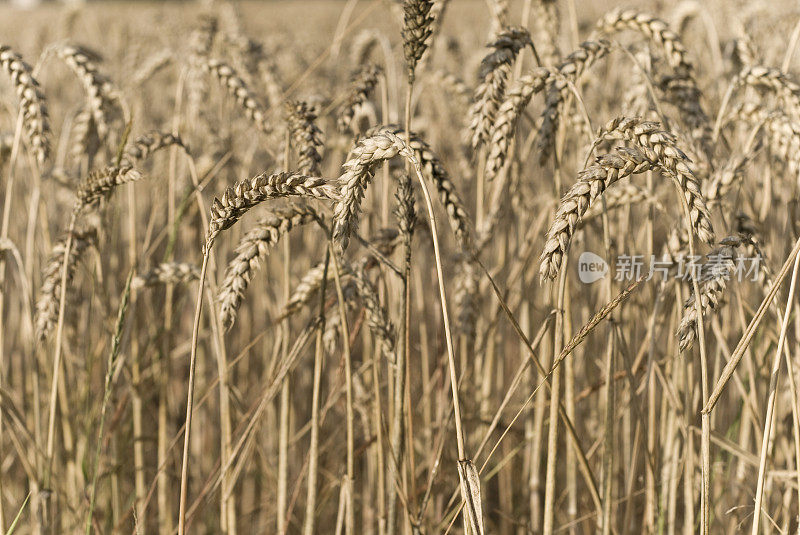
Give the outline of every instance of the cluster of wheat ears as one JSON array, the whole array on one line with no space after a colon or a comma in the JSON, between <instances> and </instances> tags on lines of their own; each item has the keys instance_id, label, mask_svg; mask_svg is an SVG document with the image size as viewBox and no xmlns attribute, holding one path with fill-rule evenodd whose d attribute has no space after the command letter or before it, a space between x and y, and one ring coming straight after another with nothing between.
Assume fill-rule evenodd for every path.
<instances>
[{"instance_id":1,"label":"cluster of wheat ears","mask_svg":"<svg viewBox=\"0 0 800 535\"><path fill-rule=\"evenodd\" d=\"M219 0L170 6L132 2L2 13L0 25L0 205L0 533L305 533L379 534L483 533L800 533L800 300L795 292L800 266L800 85L791 80L800 67L800 10L791 2L684 1L659 14L573 0L361 0L242 3ZM586 280L579 254L592 251L593 267L606 276Z\"/></svg>"}]
</instances>

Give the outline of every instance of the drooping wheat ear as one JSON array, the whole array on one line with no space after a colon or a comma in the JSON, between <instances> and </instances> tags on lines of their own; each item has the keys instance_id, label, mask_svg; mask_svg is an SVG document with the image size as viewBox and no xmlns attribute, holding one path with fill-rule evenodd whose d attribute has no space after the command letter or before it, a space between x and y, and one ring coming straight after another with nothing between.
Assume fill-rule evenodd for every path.
<instances>
[{"instance_id":1,"label":"drooping wheat ear","mask_svg":"<svg viewBox=\"0 0 800 535\"><path fill-rule=\"evenodd\" d=\"M483 143L488 142L492 126L495 120L496 113L504 98L507 82L511 72L511 67L520 50L531 43L529 32L525 28L510 27L501 32L493 42L487 45L495 50L482 60L478 80L478 85L475 91L473 102L469 112L470 121L469 130L471 147L475 150Z\"/></svg>"},{"instance_id":2,"label":"drooping wheat ear","mask_svg":"<svg viewBox=\"0 0 800 535\"><path fill-rule=\"evenodd\" d=\"M173 52L169 49L161 49L161 50L149 56L132 75L131 84L135 87L141 86L163 69L173 62L174 58Z\"/></svg>"},{"instance_id":3,"label":"drooping wheat ear","mask_svg":"<svg viewBox=\"0 0 800 535\"><path fill-rule=\"evenodd\" d=\"M296 313L304 306L313 302L317 294L321 287L325 270L325 262L323 261L310 268L301 278L285 305L278 319L282 319ZM349 281L352 276L352 271L348 263L342 262L340 266L340 276L345 280ZM334 278L333 273L328 271L328 283Z\"/></svg>"},{"instance_id":4,"label":"drooping wheat ear","mask_svg":"<svg viewBox=\"0 0 800 535\"><path fill-rule=\"evenodd\" d=\"M353 77L351 84L344 102L340 107L337 113L337 127L341 133L346 133L350 132L353 119L356 113L356 109L366 102L376 86L382 71L377 65L367 64L362 67Z\"/></svg>"},{"instance_id":5,"label":"drooping wheat ear","mask_svg":"<svg viewBox=\"0 0 800 535\"><path fill-rule=\"evenodd\" d=\"M735 259L735 247L743 244L740 237L729 237L722 241L722 245L708 254L706 263L701 266L700 273L700 302L703 316L707 316L712 311L717 309L727 287L728 282L736 269ZM697 315L697 310L695 306L695 297L693 293L684 304L683 315L677 331L681 351L685 351L691 347L696 337Z\"/></svg>"},{"instance_id":6,"label":"drooping wheat ear","mask_svg":"<svg viewBox=\"0 0 800 535\"><path fill-rule=\"evenodd\" d=\"M745 35L734 39L732 43L733 53L734 57L742 68L759 64L759 56L750 37Z\"/></svg>"},{"instance_id":7,"label":"drooping wheat ear","mask_svg":"<svg viewBox=\"0 0 800 535\"><path fill-rule=\"evenodd\" d=\"M583 72L587 69L597 60L608 54L611 45L606 41L586 41L575 51L570 54L558 67L556 75L550 78L548 90L542 117L537 148L540 155L540 163L544 163L552 153L556 133L559 123L561 108L570 91L569 84L575 84Z\"/></svg>"},{"instance_id":8,"label":"drooping wheat ear","mask_svg":"<svg viewBox=\"0 0 800 535\"><path fill-rule=\"evenodd\" d=\"M261 132L268 134L272 131L268 124L265 109L245 82L231 66L219 60L209 58L204 61L203 66L206 71L214 76L219 82L234 99L247 116Z\"/></svg>"},{"instance_id":9,"label":"drooping wheat ear","mask_svg":"<svg viewBox=\"0 0 800 535\"><path fill-rule=\"evenodd\" d=\"M465 256L457 265L454 292L454 303L456 308L457 328L459 332L467 337L469 341L474 341L476 336L476 320L480 313L479 304L479 271L475 262Z\"/></svg>"},{"instance_id":10,"label":"drooping wheat ear","mask_svg":"<svg viewBox=\"0 0 800 535\"><path fill-rule=\"evenodd\" d=\"M376 30L367 28L360 31L353 37L350 52L350 63L353 65L360 65L368 63L371 57L372 53L380 43L383 35Z\"/></svg>"},{"instance_id":11,"label":"drooping wheat ear","mask_svg":"<svg viewBox=\"0 0 800 535\"><path fill-rule=\"evenodd\" d=\"M646 203L654 206L663 211L663 206L659 203L658 199L645 189L630 183L625 183L606 191L604 195L606 210L609 211L622 207L631 206L641 203ZM587 210L582 219L584 224L591 219L598 217L602 214L602 204L595 203L591 208Z\"/></svg>"},{"instance_id":12,"label":"drooping wheat ear","mask_svg":"<svg viewBox=\"0 0 800 535\"><path fill-rule=\"evenodd\" d=\"M169 284L181 284L190 282L198 279L200 273L198 267L194 264L178 262L169 262L160 264L145 272L138 274L132 281L131 287L135 289L139 289L147 287L152 287Z\"/></svg>"},{"instance_id":13,"label":"drooping wheat ear","mask_svg":"<svg viewBox=\"0 0 800 535\"><path fill-rule=\"evenodd\" d=\"M90 166L101 146L101 141L99 137L92 111L88 107L84 107L74 116L71 132L71 137L70 156L76 160L82 158L85 154L88 158Z\"/></svg>"},{"instance_id":14,"label":"drooping wheat ear","mask_svg":"<svg viewBox=\"0 0 800 535\"><path fill-rule=\"evenodd\" d=\"M394 212L397 219L399 232L404 242L408 245L412 239L417 220L417 215L415 202L412 185L411 177L401 177L398 181L398 186L395 195L396 202Z\"/></svg>"},{"instance_id":15,"label":"drooping wheat ear","mask_svg":"<svg viewBox=\"0 0 800 535\"><path fill-rule=\"evenodd\" d=\"M409 83L413 83L415 78L415 72L417 64L428 47L428 40L432 34L432 24L434 20L430 13L433 3L429 0L405 0L403 5L404 15L404 27L402 31L404 51L407 69L407 75Z\"/></svg>"},{"instance_id":16,"label":"drooping wheat ear","mask_svg":"<svg viewBox=\"0 0 800 535\"><path fill-rule=\"evenodd\" d=\"M366 320L371 332L380 344L383 355L391 362L395 362L395 347L396 333L393 325L385 308L380 304L377 290L368 278L363 260L352 272L352 280L366 313Z\"/></svg>"},{"instance_id":17,"label":"drooping wheat ear","mask_svg":"<svg viewBox=\"0 0 800 535\"><path fill-rule=\"evenodd\" d=\"M153 131L137 137L132 146L128 147L123 155L122 161L122 165L134 166L149 158L154 152L173 146L177 146L185 152L188 150L180 136L169 133L157 131Z\"/></svg>"},{"instance_id":18,"label":"drooping wheat ear","mask_svg":"<svg viewBox=\"0 0 800 535\"><path fill-rule=\"evenodd\" d=\"M118 186L138 180L142 177L141 173L129 165L112 166L91 172L78 187L76 194L77 200L74 210L79 211L88 206L96 204L103 199L108 197Z\"/></svg>"},{"instance_id":19,"label":"drooping wheat ear","mask_svg":"<svg viewBox=\"0 0 800 535\"><path fill-rule=\"evenodd\" d=\"M667 23L651 15L629 10L616 9L606 14L597 24L597 31L609 35L625 30L632 30L638 32L654 42L662 48L666 59L673 71L673 75L663 77L659 85L679 110L682 118L691 131L692 138L699 142L706 154L711 154L711 126L700 101L702 94L697 85L693 64L689 59L686 50L677 34L668 28Z\"/></svg>"},{"instance_id":20,"label":"drooping wheat ear","mask_svg":"<svg viewBox=\"0 0 800 535\"><path fill-rule=\"evenodd\" d=\"M497 111L492 130L485 172L486 179L490 181L496 177L505 164L515 132L518 121L533 96L543 90L550 76L550 71L545 68L536 68L529 73L519 78L508 91L505 99Z\"/></svg>"},{"instance_id":21,"label":"drooping wheat ear","mask_svg":"<svg viewBox=\"0 0 800 535\"><path fill-rule=\"evenodd\" d=\"M669 261L672 266L676 266L682 263L689 255L688 243L689 235L684 225L679 225L671 229L662 248L662 258Z\"/></svg>"},{"instance_id":22,"label":"drooping wheat ear","mask_svg":"<svg viewBox=\"0 0 800 535\"><path fill-rule=\"evenodd\" d=\"M310 197L328 201L340 199L336 184L322 178L310 177L296 172L281 172L270 175L263 173L252 178L245 179L226 189L221 197L213 200L210 212L209 228L206 237L206 249L210 248L217 235L222 231L229 228L239 220L246 212L255 206L267 200L291 196Z\"/></svg>"},{"instance_id":23,"label":"drooping wheat ear","mask_svg":"<svg viewBox=\"0 0 800 535\"><path fill-rule=\"evenodd\" d=\"M800 180L800 122L790 117L784 113L777 112L769 114L764 124L768 134L768 146L770 151L777 156L781 161L785 162L792 176Z\"/></svg>"},{"instance_id":24,"label":"drooping wheat ear","mask_svg":"<svg viewBox=\"0 0 800 535\"><path fill-rule=\"evenodd\" d=\"M199 18L199 23L191 33L189 37L189 45L192 53L201 57L207 57L211 52L219 30L219 23L217 17L202 14Z\"/></svg>"},{"instance_id":25,"label":"drooping wheat ear","mask_svg":"<svg viewBox=\"0 0 800 535\"><path fill-rule=\"evenodd\" d=\"M336 347L341 337L341 317L337 307L325 311L325 321L322 334L323 346L327 354L335 355ZM356 308L358 296L355 286L352 280L342 281L342 291L344 299L345 310L350 311Z\"/></svg>"},{"instance_id":26,"label":"drooping wheat ear","mask_svg":"<svg viewBox=\"0 0 800 535\"><path fill-rule=\"evenodd\" d=\"M286 234L294 228L319 219L319 215L313 208L306 206L290 206L276 210L257 222L254 228L247 232L235 249L236 256L227 266L224 280L219 289L218 298L220 305L220 317L225 328L229 329L235 321L238 309L241 303L254 271L258 269L261 260L269 254L269 250Z\"/></svg>"},{"instance_id":27,"label":"drooping wheat ear","mask_svg":"<svg viewBox=\"0 0 800 535\"><path fill-rule=\"evenodd\" d=\"M443 70L432 70L426 75L430 77L430 83L441 88L449 95L457 99L458 104L466 108L472 96L472 91L462 79L453 74Z\"/></svg>"},{"instance_id":28,"label":"drooping wheat ear","mask_svg":"<svg viewBox=\"0 0 800 535\"><path fill-rule=\"evenodd\" d=\"M49 138L50 132L49 119L44 96L40 90L38 82L32 75L32 69L20 56L7 46L0 44L0 66L10 77L19 101L23 117L23 123L31 151L40 166L44 163L49 153Z\"/></svg>"},{"instance_id":29,"label":"drooping wheat ear","mask_svg":"<svg viewBox=\"0 0 800 535\"><path fill-rule=\"evenodd\" d=\"M321 174L321 165L322 157L320 153L323 143L321 138L322 132L315 124L317 115L313 108L303 101L287 101L285 107L287 124L294 143L294 147L298 156L298 170L302 173L315 176Z\"/></svg>"},{"instance_id":30,"label":"drooping wheat ear","mask_svg":"<svg viewBox=\"0 0 800 535\"><path fill-rule=\"evenodd\" d=\"M14 135L9 133L4 134L0 134L0 168L4 165L10 157L12 151L14 139Z\"/></svg>"},{"instance_id":31,"label":"drooping wheat ear","mask_svg":"<svg viewBox=\"0 0 800 535\"><path fill-rule=\"evenodd\" d=\"M113 113L121 97L108 78L99 72L97 64L99 57L95 54L85 49L70 45L58 45L55 49L56 55L64 61L81 81L87 96L88 104L92 114L99 138L104 141L108 133L109 116Z\"/></svg>"},{"instance_id":32,"label":"drooping wheat ear","mask_svg":"<svg viewBox=\"0 0 800 535\"><path fill-rule=\"evenodd\" d=\"M557 0L536 0L532 6L533 32L534 39L538 56L544 65L551 66L555 64L561 56L558 44L558 39L561 34L560 29L560 20Z\"/></svg>"},{"instance_id":33,"label":"drooping wheat ear","mask_svg":"<svg viewBox=\"0 0 800 535\"><path fill-rule=\"evenodd\" d=\"M280 317L284 318L294 314L305 304L309 302L321 286L325 270L325 262L320 262L311 268L303 275L289 298L283 308ZM343 269L345 267L339 266Z\"/></svg>"},{"instance_id":34,"label":"drooping wheat ear","mask_svg":"<svg viewBox=\"0 0 800 535\"><path fill-rule=\"evenodd\" d=\"M440 200L447 214L449 223L459 245L464 250L471 250L473 245L472 224L464 204L458 194L454 183L440 160L425 141L413 132L409 132L410 146L416 159L420 162L423 172L433 183L437 191ZM388 125L371 129L367 135L387 133L404 138L405 132L399 125Z\"/></svg>"},{"instance_id":35,"label":"drooping wheat ear","mask_svg":"<svg viewBox=\"0 0 800 535\"><path fill-rule=\"evenodd\" d=\"M211 55L216 37L218 33L218 21L215 17L201 16L199 22L189 35L187 57L188 67L186 83L190 113L195 117L198 115L208 88L207 80L204 71L204 64Z\"/></svg>"},{"instance_id":36,"label":"drooping wheat ear","mask_svg":"<svg viewBox=\"0 0 800 535\"><path fill-rule=\"evenodd\" d=\"M346 249L350 237L357 228L361 202L364 196L365 191L373 177L374 168L381 162L401 155L409 159L416 159L411 150L402 139L390 131L381 131L370 136L361 139L351 152L349 158L343 165L343 173L339 179L341 186L340 196L334 206L334 219L333 239L341 245L342 249Z\"/></svg>"},{"instance_id":37,"label":"drooping wheat ear","mask_svg":"<svg viewBox=\"0 0 800 535\"><path fill-rule=\"evenodd\" d=\"M620 179L633 174L653 169L655 166L640 149L621 147L611 153L598 157L596 162L579 173L578 180L561 199L552 223L545 237L545 245L540 261L540 277L542 282L556 277L564 258L568 252L572 236L586 211L605 190Z\"/></svg>"},{"instance_id":38,"label":"drooping wheat ear","mask_svg":"<svg viewBox=\"0 0 800 535\"><path fill-rule=\"evenodd\" d=\"M59 314L59 296L62 280L64 256L67 236L63 236L54 246L43 272L43 281L36 307L36 318L35 323L36 339L41 342L45 340L55 325ZM75 269L80 258L87 248L95 243L94 232L73 232L72 243L67 261L67 288L74 275Z\"/></svg>"},{"instance_id":39,"label":"drooping wheat ear","mask_svg":"<svg viewBox=\"0 0 800 535\"><path fill-rule=\"evenodd\" d=\"M797 116L800 112L800 86L790 78L790 76L778 69L764 66L745 66L732 82L733 87L747 86L755 88L759 90L773 93L784 106L790 107L793 115Z\"/></svg>"},{"instance_id":40,"label":"drooping wheat ear","mask_svg":"<svg viewBox=\"0 0 800 535\"><path fill-rule=\"evenodd\" d=\"M432 27L432 34L434 39L440 32L446 12L451 0L437 0L434 4L430 12L431 16L434 20Z\"/></svg>"},{"instance_id":41,"label":"drooping wheat ear","mask_svg":"<svg viewBox=\"0 0 800 535\"><path fill-rule=\"evenodd\" d=\"M507 25L508 21L508 0L490 0L487 3L490 9L492 19L491 28L491 36L499 36Z\"/></svg>"},{"instance_id":42,"label":"drooping wheat ear","mask_svg":"<svg viewBox=\"0 0 800 535\"><path fill-rule=\"evenodd\" d=\"M758 142L743 153L734 155L724 166L714 173L712 180L708 184L706 196L709 206L713 206L721 202L734 185L741 180L747 167L763 148L763 143ZM794 150L800 150L800 137L798 137ZM780 148L780 145L776 144L772 146ZM797 170L793 171L796 175ZM795 151L790 154L796 154Z\"/></svg>"},{"instance_id":43,"label":"drooping wheat ear","mask_svg":"<svg viewBox=\"0 0 800 535\"><path fill-rule=\"evenodd\" d=\"M270 107L277 106L284 98L276 63L272 55L265 52L263 44L244 35L238 34L234 35L225 35L226 39L233 47L233 58L236 66L240 73L249 76L250 80L260 79L266 92L266 105Z\"/></svg>"},{"instance_id":44,"label":"drooping wheat ear","mask_svg":"<svg viewBox=\"0 0 800 535\"><path fill-rule=\"evenodd\" d=\"M705 243L712 244L714 240L714 234L710 216L701 189L701 184L688 165L690 161L683 151L677 147L675 136L663 129L659 122L645 121L640 118L617 117L608 122L599 132L598 139L604 138L623 139L636 143L650 161L677 182L688 204L694 233Z\"/></svg>"}]
</instances>

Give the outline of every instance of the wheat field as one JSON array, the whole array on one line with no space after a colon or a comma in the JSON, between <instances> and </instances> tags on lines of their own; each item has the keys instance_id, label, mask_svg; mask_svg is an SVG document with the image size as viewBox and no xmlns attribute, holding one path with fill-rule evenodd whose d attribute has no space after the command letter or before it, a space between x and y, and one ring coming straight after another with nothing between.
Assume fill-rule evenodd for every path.
<instances>
[{"instance_id":1,"label":"wheat field","mask_svg":"<svg viewBox=\"0 0 800 535\"><path fill-rule=\"evenodd\" d=\"M322 0L139 2L47 3L27 11L0 5L0 533L333 534L800 533L800 297L800 6L790 1L443 0Z\"/></svg>"}]
</instances>

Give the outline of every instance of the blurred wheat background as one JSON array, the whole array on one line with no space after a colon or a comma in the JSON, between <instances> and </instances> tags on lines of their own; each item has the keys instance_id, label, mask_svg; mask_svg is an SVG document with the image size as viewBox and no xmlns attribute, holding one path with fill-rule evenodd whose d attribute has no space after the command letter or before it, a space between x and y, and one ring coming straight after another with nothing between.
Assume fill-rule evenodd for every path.
<instances>
[{"instance_id":1,"label":"blurred wheat background","mask_svg":"<svg viewBox=\"0 0 800 535\"><path fill-rule=\"evenodd\" d=\"M0 8L0 533L226 533L420 534L425 533L800 533L799 300L796 294L800 244L800 6L790 1L583 2L576 0L310 0L255 2L216 1L47 3L28 10Z\"/></svg>"}]
</instances>

